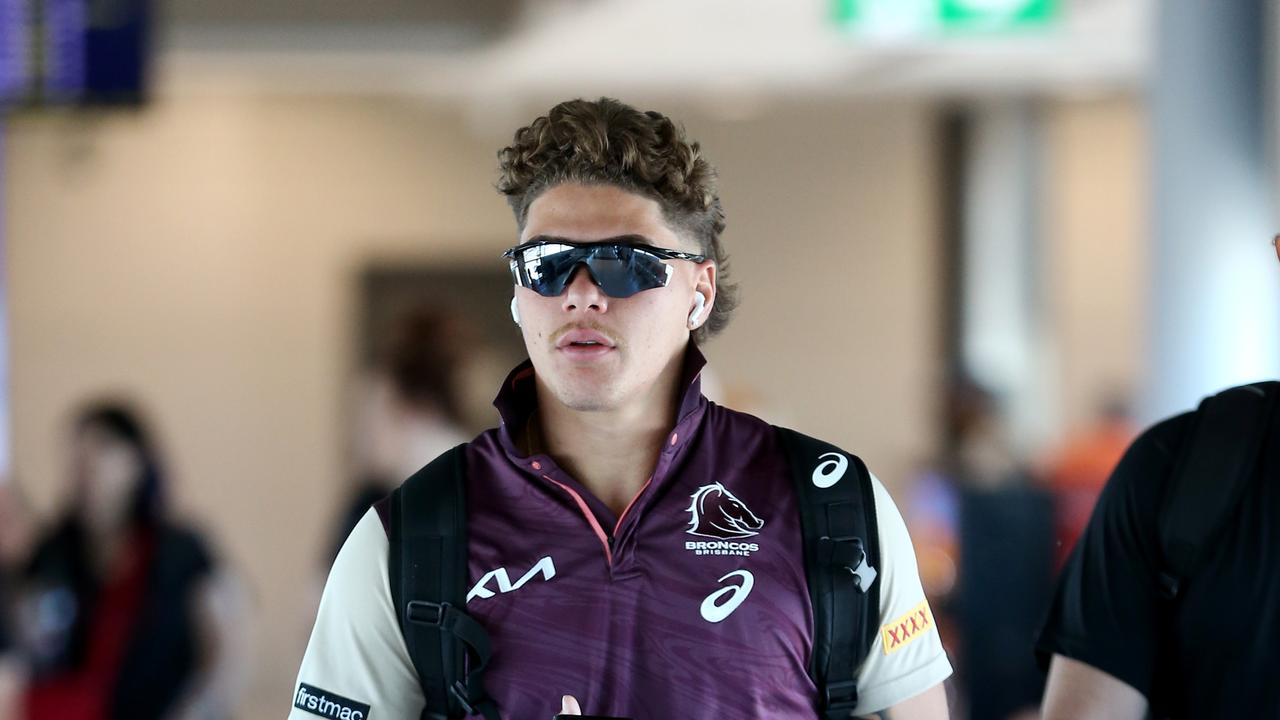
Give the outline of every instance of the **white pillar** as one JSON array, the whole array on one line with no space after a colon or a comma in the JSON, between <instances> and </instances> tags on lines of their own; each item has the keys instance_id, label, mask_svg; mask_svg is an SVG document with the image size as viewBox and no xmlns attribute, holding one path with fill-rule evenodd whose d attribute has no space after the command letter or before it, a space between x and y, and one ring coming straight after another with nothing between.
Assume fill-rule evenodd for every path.
<instances>
[{"instance_id":1,"label":"white pillar","mask_svg":"<svg viewBox=\"0 0 1280 720\"><path fill-rule=\"evenodd\" d=\"M964 175L961 340L963 365L980 383L998 394L1018 450L1033 452L1054 431L1057 414L1052 393L1046 392L1045 380L1049 377L1042 276L1040 219L1042 160L1041 124L1032 101L1006 101L976 106L969 116L971 121Z\"/></svg>"},{"instance_id":2,"label":"white pillar","mask_svg":"<svg viewBox=\"0 0 1280 720\"><path fill-rule=\"evenodd\" d=\"M1206 1L1202 0L1171 0L1152 4L1156 15L1156 51L1151 89L1153 219L1151 245L1151 324L1148 364L1150 371L1141 409L1148 420L1194 406L1199 397L1230 385L1280 376L1280 268L1268 241L1277 230L1275 176L1270 172L1273 143L1268 140L1270 95L1276 79L1268 66L1267 45L1275 40L1267 0Z\"/></svg>"}]
</instances>

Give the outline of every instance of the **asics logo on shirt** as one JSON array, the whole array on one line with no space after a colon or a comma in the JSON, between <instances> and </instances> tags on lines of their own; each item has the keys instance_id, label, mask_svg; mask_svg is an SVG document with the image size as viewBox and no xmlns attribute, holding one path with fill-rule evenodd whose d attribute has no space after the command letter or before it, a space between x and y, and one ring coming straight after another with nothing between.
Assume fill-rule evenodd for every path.
<instances>
[{"instance_id":1,"label":"asics logo on shirt","mask_svg":"<svg viewBox=\"0 0 1280 720\"><path fill-rule=\"evenodd\" d=\"M812 475L812 481L815 486L821 489L830 488L840 481L847 470L849 462L848 458L842 454L831 452L820 456L819 460L825 460L816 467Z\"/></svg>"},{"instance_id":2,"label":"asics logo on shirt","mask_svg":"<svg viewBox=\"0 0 1280 720\"><path fill-rule=\"evenodd\" d=\"M705 598L701 605L700 612L704 620L711 623L718 623L729 617L747 598L751 592L754 585L754 578L751 572L746 570L740 570L727 574L717 581L721 583L728 579L737 577L741 579L741 584L735 584L719 589ZM722 598L727 598L724 602L720 602Z\"/></svg>"},{"instance_id":3,"label":"asics logo on shirt","mask_svg":"<svg viewBox=\"0 0 1280 720\"><path fill-rule=\"evenodd\" d=\"M553 560L549 555L541 559L517 581L513 584L505 568L499 568L485 574L468 593L466 599L468 603L474 598L478 597L484 599L491 598L500 593L509 593L522 587L540 573L544 581L548 581L555 577L556 571ZM496 586L496 593L488 587L492 581Z\"/></svg>"}]
</instances>

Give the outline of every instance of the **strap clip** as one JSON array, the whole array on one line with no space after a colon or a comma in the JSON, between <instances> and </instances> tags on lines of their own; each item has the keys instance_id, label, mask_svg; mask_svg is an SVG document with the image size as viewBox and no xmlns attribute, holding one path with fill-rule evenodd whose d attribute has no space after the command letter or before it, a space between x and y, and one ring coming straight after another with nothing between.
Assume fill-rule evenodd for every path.
<instances>
[{"instance_id":1,"label":"strap clip","mask_svg":"<svg viewBox=\"0 0 1280 720\"><path fill-rule=\"evenodd\" d=\"M865 555L862 538L850 536L837 537L824 536L819 539L818 552L819 564L838 567L854 567Z\"/></svg>"},{"instance_id":2,"label":"strap clip","mask_svg":"<svg viewBox=\"0 0 1280 720\"><path fill-rule=\"evenodd\" d=\"M852 712L856 706L858 697L856 680L843 680L845 681L829 682L826 687L824 701L824 709L827 713L842 712Z\"/></svg>"},{"instance_id":3,"label":"strap clip","mask_svg":"<svg viewBox=\"0 0 1280 720\"><path fill-rule=\"evenodd\" d=\"M454 683L450 690L454 698L460 705L467 715L472 715L476 714L476 707L471 701L465 684L460 680Z\"/></svg>"},{"instance_id":4,"label":"strap clip","mask_svg":"<svg viewBox=\"0 0 1280 720\"><path fill-rule=\"evenodd\" d=\"M425 601L412 601L407 604L406 611L406 619L410 622L438 627L442 626L447 613L451 606L449 603L436 603Z\"/></svg>"},{"instance_id":5,"label":"strap clip","mask_svg":"<svg viewBox=\"0 0 1280 720\"><path fill-rule=\"evenodd\" d=\"M860 592L867 592L877 577L877 571L869 565L862 538L850 536L836 537L823 536L819 539L818 552L819 564L837 568L847 572L852 576L856 589Z\"/></svg>"}]
</instances>

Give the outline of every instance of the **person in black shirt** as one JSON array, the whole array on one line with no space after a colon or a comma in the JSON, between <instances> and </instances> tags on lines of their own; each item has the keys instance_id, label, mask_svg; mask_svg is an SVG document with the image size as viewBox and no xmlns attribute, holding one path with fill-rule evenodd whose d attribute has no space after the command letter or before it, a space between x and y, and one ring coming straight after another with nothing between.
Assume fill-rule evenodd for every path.
<instances>
[{"instance_id":1,"label":"person in black shirt","mask_svg":"<svg viewBox=\"0 0 1280 720\"><path fill-rule=\"evenodd\" d=\"M1183 579L1175 593L1166 593L1172 545L1162 541L1161 522L1169 506L1170 488L1187 462L1184 455L1204 411L1180 415L1156 425L1136 440L1110 477L1084 533L1064 569L1047 620L1036 644L1038 660L1051 667L1042 710L1047 720L1107 717L1280 717L1280 543L1280 415L1273 409L1256 417L1262 422L1260 450L1253 452L1249 473L1240 475L1240 498L1230 506L1219 531L1204 542L1196 571ZM1221 473L1208 476L1210 492L1228 492L1226 461Z\"/></svg>"},{"instance_id":2,"label":"person in black shirt","mask_svg":"<svg viewBox=\"0 0 1280 720\"><path fill-rule=\"evenodd\" d=\"M65 513L38 540L17 592L22 653L30 677L22 701L27 720L136 720L215 719L229 716L233 699L240 637L239 590L232 574L218 564L200 534L174 519L165 507L165 476L149 433L132 407L109 400L89 405L77 416L72 437L72 490Z\"/></svg>"}]
</instances>

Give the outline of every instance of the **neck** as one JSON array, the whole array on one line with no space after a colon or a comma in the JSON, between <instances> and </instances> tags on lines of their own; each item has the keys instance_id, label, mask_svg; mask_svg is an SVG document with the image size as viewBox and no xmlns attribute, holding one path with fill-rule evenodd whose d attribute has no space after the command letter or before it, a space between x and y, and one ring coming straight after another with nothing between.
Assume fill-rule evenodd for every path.
<instances>
[{"instance_id":1,"label":"neck","mask_svg":"<svg viewBox=\"0 0 1280 720\"><path fill-rule=\"evenodd\" d=\"M579 411L564 406L538 381L538 409L535 428L531 428L530 441L536 448L538 444L561 466L619 516L650 479L668 432L674 425L678 401L682 358L677 356L663 371L653 385L630 402L613 409L597 411Z\"/></svg>"}]
</instances>

